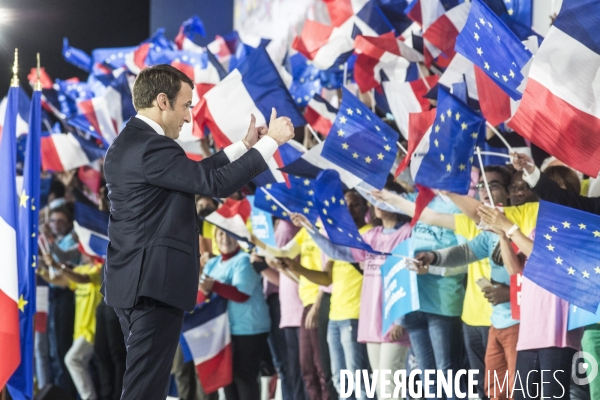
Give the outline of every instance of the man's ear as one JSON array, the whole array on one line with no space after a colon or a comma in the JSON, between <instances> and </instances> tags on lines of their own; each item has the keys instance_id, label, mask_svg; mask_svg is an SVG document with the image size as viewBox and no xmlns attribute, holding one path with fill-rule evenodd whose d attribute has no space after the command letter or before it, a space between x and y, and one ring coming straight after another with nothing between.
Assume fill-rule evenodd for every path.
<instances>
[{"instance_id":1,"label":"man's ear","mask_svg":"<svg viewBox=\"0 0 600 400\"><path fill-rule=\"evenodd\" d=\"M156 98L156 101L159 108L162 111L166 110L169 106L168 105L168 99L165 93L159 93Z\"/></svg>"}]
</instances>

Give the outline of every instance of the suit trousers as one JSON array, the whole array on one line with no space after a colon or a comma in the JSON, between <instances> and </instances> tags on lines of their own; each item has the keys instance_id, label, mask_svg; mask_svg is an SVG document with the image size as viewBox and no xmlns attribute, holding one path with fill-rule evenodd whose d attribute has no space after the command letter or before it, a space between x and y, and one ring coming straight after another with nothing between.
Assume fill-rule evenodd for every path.
<instances>
[{"instance_id":1,"label":"suit trousers","mask_svg":"<svg viewBox=\"0 0 600 400\"><path fill-rule=\"evenodd\" d=\"M123 380L123 388L121 400L165 400L168 388L171 368L181 332L183 320L183 310L168 305L154 299L141 297L134 307L126 309L114 308L119 319L127 348L126 369Z\"/></svg>"}]
</instances>

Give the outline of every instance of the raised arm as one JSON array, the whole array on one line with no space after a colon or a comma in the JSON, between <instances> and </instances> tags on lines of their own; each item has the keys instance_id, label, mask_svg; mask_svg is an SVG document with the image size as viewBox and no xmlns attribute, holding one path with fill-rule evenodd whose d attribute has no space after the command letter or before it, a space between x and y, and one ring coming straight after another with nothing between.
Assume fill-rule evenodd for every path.
<instances>
[{"instance_id":1,"label":"raised arm","mask_svg":"<svg viewBox=\"0 0 600 400\"><path fill-rule=\"evenodd\" d=\"M471 218L474 222L478 224L481 219L477 213L478 209L483 203L475 198L468 196L460 195L453 193L445 193L453 202L457 206L461 212Z\"/></svg>"},{"instance_id":2,"label":"raised arm","mask_svg":"<svg viewBox=\"0 0 600 400\"><path fill-rule=\"evenodd\" d=\"M317 284L321 286L329 286L332 282L332 278L333 260L329 260L326 265L325 271L321 271L311 270L304 267L298 262L288 258L278 260L288 269L299 275L303 276L310 281Z\"/></svg>"},{"instance_id":3,"label":"raised arm","mask_svg":"<svg viewBox=\"0 0 600 400\"><path fill-rule=\"evenodd\" d=\"M539 168L535 167L530 157L524 154L517 153L513 153L513 166L518 170L524 170L528 173L523 175L523 179L541 199L595 214L600 214L600 198L593 197L593 198L586 197L562 188L555 182L540 172Z\"/></svg>"},{"instance_id":4,"label":"raised arm","mask_svg":"<svg viewBox=\"0 0 600 400\"><path fill-rule=\"evenodd\" d=\"M478 209L478 214L483 221L495 231L499 233L502 236L510 236L510 240L517 245L520 251L528 257L530 256L533 250L533 241L522 233L518 227L506 217L503 213L498 210L483 206Z\"/></svg>"},{"instance_id":5,"label":"raised arm","mask_svg":"<svg viewBox=\"0 0 600 400\"><path fill-rule=\"evenodd\" d=\"M397 208L412 218L415 212L415 204L409 200L399 195L390 192L384 189L380 191L378 190L372 192L373 196L379 200L390 204ZM453 214L446 214L437 212L429 208L425 208L420 216L419 221L429 225L437 226L455 231L455 220Z\"/></svg>"}]
</instances>

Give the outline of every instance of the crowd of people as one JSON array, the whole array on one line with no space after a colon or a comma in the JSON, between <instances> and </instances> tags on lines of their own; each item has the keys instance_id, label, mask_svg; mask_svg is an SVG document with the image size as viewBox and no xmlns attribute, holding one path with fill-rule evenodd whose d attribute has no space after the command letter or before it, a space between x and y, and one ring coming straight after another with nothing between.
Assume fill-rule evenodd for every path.
<instances>
[{"instance_id":1,"label":"crowd of people","mask_svg":"<svg viewBox=\"0 0 600 400\"><path fill-rule=\"evenodd\" d=\"M510 301L510 276L522 273L533 247L539 198L596 213L598 200L581 195L589 185L575 171L555 160L541 172L526 154L514 154L512 165L485 166L484 172L490 192L476 169L470 196L439 192L413 228L409 222L414 214L416 194L403 173L398 180L390 176L383 190L374 192L370 203L355 190L345 191L345 204L363 238L378 254L332 244L323 230L298 213L287 219L274 218L276 246L268 246L252 235L255 250L244 250L228 232L201 219L221 206L219 199L197 195L201 276L198 288L198 304L214 293L229 300L228 311L233 352L233 383L223 389L227 400L261 398L260 376L275 375L280 379L282 399L339 399L341 370L478 370L478 398L543 398L597 399L600 394L598 382L578 386L572 380L573 354L582 349L600 359L599 326L567 330L569 304L523 276L519 319L514 319ZM48 286L47 320L35 325L35 376L40 389L52 383L73 399L120 399L126 353L122 330L114 310L103 302L100 290L104 262L81 253L73 226L73 205L76 200L109 212L105 186L94 195L73 172L53 176L45 209L39 214L51 253L40 257L38 292ZM382 331L382 278L379 268L386 260L386 254L407 238L413 239L420 309L398 318L387 332ZM205 394L192 361L185 362L180 347L173 363L173 385L182 399L218 399L218 393ZM386 398L394 393L395 385L377 382L377 398ZM231 197L238 200L256 190L251 184ZM556 379L547 379L540 371L551 370ZM489 208L490 194L498 208ZM355 398L367 399L364 389ZM392 212L384 203L402 212Z\"/></svg>"}]
</instances>

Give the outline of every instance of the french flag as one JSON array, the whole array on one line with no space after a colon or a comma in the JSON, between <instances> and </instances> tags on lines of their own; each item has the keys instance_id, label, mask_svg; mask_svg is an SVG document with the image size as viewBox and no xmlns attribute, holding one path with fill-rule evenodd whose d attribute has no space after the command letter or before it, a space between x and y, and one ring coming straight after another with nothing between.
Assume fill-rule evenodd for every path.
<instances>
[{"instance_id":1,"label":"french flag","mask_svg":"<svg viewBox=\"0 0 600 400\"><path fill-rule=\"evenodd\" d=\"M20 87L16 89L19 91L16 121L16 137L18 137L29 132L29 128L30 102L29 98L24 90ZM8 97L4 97L0 103L0 140L2 137L3 126L5 125L5 116L7 111L8 101Z\"/></svg>"},{"instance_id":2,"label":"french flag","mask_svg":"<svg viewBox=\"0 0 600 400\"><path fill-rule=\"evenodd\" d=\"M198 108L194 110L194 118L202 130L207 126L210 130L217 146L223 148L232 143L241 140L245 137L249 123L249 117L252 113L256 119L256 126L265 125L270 118L273 106L277 111L277 115L289 117L294 126L306 125L306 121L295 105L294 101L267 52L265 48L261 46L248 55L244 62L205 94ZM287 177L278 169L284 166L280 153L276 152L274 156L268 161L270 173L273 177L273 182L288 182Z\"/></svg>"},{"instance_id":3,"label":"french flag","mask_svg":"<svg viewBox=\"0 0 600 400\"><path fill-rule=\"evenodd\" d=\"M292 47L303 54L312 61L317 68L326 70L345 61L353 51L354 45L354 38L358 33L367 36L379 36L385 33L393 31L393 27L381 10L373 1L360 0L356 1L346 0L337 0L327 2L332 25L326 25L310 20L306 20L300 36L295 38Z\"/></svg>"},{"instance_id":4,"label":"french flag","mask_svg":"<svg viewBox=\"0 0 600 400\"><path fill-rule=\"evenodd\" d=\"M180 342L185 362L193 360L196 367L201 385L205 392L209 394L228 385L233 381L231 336L227 311L227 300L213 293L205 302L198 304L194 310L184 316L182 331Z\"/></svg>"},{"instance_id":5,"label":"french flag","mask_svg":"<svg viewBox=\"0 0 600 400\"><path fill-rule=\"evenodd\" d=\"M74 229L79 239L79 247L82 252L94 258L101 259L105 259L109 241L108 232L109 214L102 211L94 207L78 202L75 204L74 223Z\"/></svg>"},{"instance_id":6,"label":"french flag","mask_svg":"<svg viewBox=\"0 0 600 400\"><path fill-rule=\"evenodd\" d=\"M450 9L443 14L429 26L427 30L423 33L423 38L443 52L450 59L455 53L454 47L458 35L463 28L467 20L471 4L470 2L466 2Z\"/></svg>"},{"instance_id":7,"label":"french flag","mask_svg":"<svg viewBox=\"0 0 600 400\"><path fill-rule=\"evenodd\" d=\"M570 166L590 176L597 176L600 169L600 138L597 133L600 129L600 98L597 78L600 67L600 38L596 32L600 22L600 3L596 1L582 1L564 0L561 11L536 54L529 73L529 77L521 103L515 115L509 122L509 126L544 150Z\"/></svg>"},{"instance_id":8,"label":"french flag","mask_svg":"<svg viewBox=\"0 0 600 400\"><path fill-rule=\"evenodd\" d=\"M293 99L283 82L277 70L264 47L260 47L249 55L243 63L204 95L200 107L196 110L194 117L202 127L207 126L213 135L216 145L222 148L245 137L249 123L249 117L252 113L256 118L256 126L266 125L270 117L272 108L276 108L278 116L286 116L290 118L294 126L300 126L306 123L305 119L296 107Z\"/></svg>"},{"instance_id":9,"label":"french flag","mask_svg":"<svg viewBox=\"0 0 600 400\"><path fill-rule=\"evenodd\" d=\"M433 75L427 77L409 82L395 81L389 81L383 82L383 87L389 107L398 127L404 138L408 139L409 131L409 115L412 113L417 113L431 109L431 104L425 96L431 88L435 86L439 79L437 75Z\"/></svg>"},{"instance_id":10,"label":"french flag","mask_svg":"<svg viewBox=\"0 0 600 400\"><path fill-rule=\"evenodd\" d=\"M357 36L354 43L355 51L359 54L356 61L354 73L355 80L358 85L361 92L365 92L374 88L380 88L383 74L391 81L405 81L411 62L423 61L423 56L417 51L411 48L403 42L397 40L392 32L377 37L366 37L361 35Z\"/></svg>"},{"instance_id":11,"label":"french flag","mask_svg":"<svg viewBox=\"0 0 600 400\"><path fill-rule=\"evenodd\" d=\"M328 134L335 120L338 110L334 107L326 100L318 94L315 94L308 104L305 111L304 116L309 125L316 131L324 135Z\"/></svg>"},{"instance_id":12,"label":"french flag","mask_svg":"<svg viewBox=\"0 0 600 400\"><path fill-rule=\"evenodd\" d=\"M41 139L42 168L47 171L61 172L88 165L101 158L105 155L106 150L78 136L71 133L54 133Z\"/></svg>"},{"instance_id":13,"label":"french flag","mask_svg":"<svg viewBox=\"0 0 600 400\"><path fill-rule=\"evenodd\" d=\"M289 163L281 170L291 175L305 177L315 179L323 170L330 169L337 171L343 184L350 189L355 187L360 184L363 180L350 172L326 159L321 155L325 142L321 142L304 153L298 158L292 162Z\"/></svg>"},{"instance_id":14,"label":"french flag","mask_svg":"<svg viewBox=\"0 0 600 400\"><path fill-rule=\"evenodd\" d=\"M19 308L24 308L23 295L19 296L18 271L21 260L18 243L18 198L16 186L16 128L19 100L19 87L11 87L9 91L5 117L4 134L0 144L0 239L2 243L2 261L0 268L0 387L4 387L9 379L21 362L20 349L20 339Z\"/></svg>"},{"instance_id":15,"label":"french flag","mask_svg":"<svg viewBox=\"0 0 600 400\"><path fill-rule=\"evenodd\" d=\"M317 68L322 70L326 70L338 64L341 66L353 51L353 34L355 31L355 25L351 19L339 27L327 25L311 20L306 20L303 27L302 33L293 40L292 47L312 61Z\"/></svg>"},{"instance_id":16,"label":"french flag","mask_svg":"<svg viewBox=\"0 0 600 400\"><path fill-rule=\"evenodd\" d=\"M183 22L176 37L174 41L177 46L179 50L187 50L195 48L195 45L192 40L196 33L201 36L206 36L206 32L202 21L197 15L194 16Z\"/></svg>"},{"instance_id":17,"label":"french flag","mask_svg":"<svg viewBox=\"0 0 600 400\"><path fill-rule=\"evenodd\" d=\"M102 136L107 144L112 143L124 125L131 117L135 116L136 112L133 106L131 90L129 84L127 73L123 73L108 85L102 96L96 96L91 99L78 102L77 106L83 116L84 115L96 132Z\"/></svg>"},{"instance_id":18,"label":"french flag","mask_svg":"<svg viewBox=\"0 0 600 400\"><path fill-rule=\"evenodd\" d=\"M408 119L408 144L407 153L400 164L399 164L395 173L396 178L409 164L414 157L416 159L422 157L422 153L426 152L428 148L428 140L424 141L423 139L430 134L436 114L436 109L429 110L416 113L410 113ZM416 149L420 147L420 153Z\"/></svg>"},{"instance_id":19,"label":"french flag","mask_svg":"<svg viewBox=\"0 0 600 400\"><path fill-rule=\"evenodd\" d=\"M224 204L215 211L207 216L204 220L226 231L239 240L246 242L248 242L250 238L250 234L247 228L246 223L251 213L251 205L247 199L235 200L231 198L227 198Z\"/></svg>"}]
</instances>

